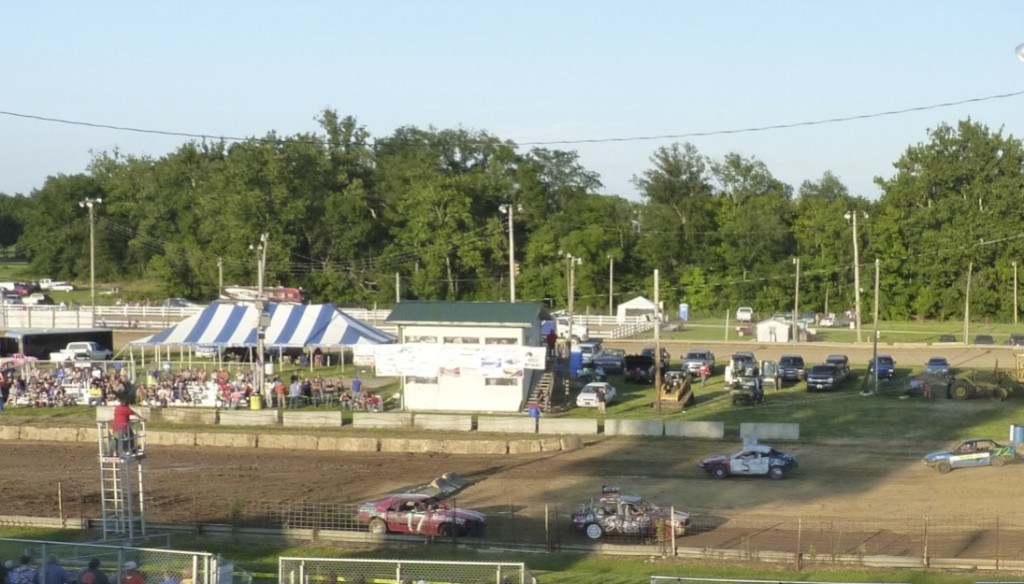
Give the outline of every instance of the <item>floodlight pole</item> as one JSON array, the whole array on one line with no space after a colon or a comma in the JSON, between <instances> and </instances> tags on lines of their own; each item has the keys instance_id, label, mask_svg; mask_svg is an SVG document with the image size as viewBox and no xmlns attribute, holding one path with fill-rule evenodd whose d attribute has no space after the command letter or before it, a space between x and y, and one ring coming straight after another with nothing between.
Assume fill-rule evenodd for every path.
<instances>
[{"instance_id":1,"label":"floodlight pole","mask_svg":"<svg viewBox=\"0 0 1024 584\"><path fill-rule=\"evenodd\" d=\"M265 329L263 316L265 308L264 289L265 281L266 258L268 243L268 233L263 233L260 238L259 250L257 255L258 293L255 303L257 320L257 355L256 359L257 365L255 378L256 386L255 390L260 396L264 395L265 385L265 365L264 361L265 347Z\"/></svg>"},{"instance_id":2,"label":"floodlight pole","mask_svg":"<svg viewBox=\"0 0 1024 584\"><path fill-rule=\"evenodd\" d=\"M87 198L80 202L79 206L88 209L89 215L90 251L90 285L91 307L91 325L94 329L96 325L96 296L95 273L95 253L94 230L94 207L102 203L102 198Z\"/></svg>"}]
</instances>

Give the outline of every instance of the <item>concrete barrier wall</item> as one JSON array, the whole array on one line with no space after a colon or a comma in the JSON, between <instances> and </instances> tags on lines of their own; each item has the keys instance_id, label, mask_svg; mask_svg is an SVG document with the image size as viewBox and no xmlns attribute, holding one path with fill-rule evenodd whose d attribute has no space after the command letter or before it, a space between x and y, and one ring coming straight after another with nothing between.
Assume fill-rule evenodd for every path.
<instances>
[{"instance_id":1,"label":"concrete barrier wall","mask_svg":"<svg viewBox=\"0 0 1024 584\"><path fill-rule=\"evenodd\" d=\"M508 443L508 450L509 454L519 454L538 453L543 451L543 447L541 441L537 439L522 439L520 440L510 440Z\"/></svg>"},{"instance_id":2,"label":"concrete barrier wall","mask_svg":"<svg viewBox=\"0 0 1024 584\"><path fill-rule=\"evenodd\" d=\"M372 437L350 437L322 436L318 438L317 451L365 452L377 452L380 448L380 439Z\"/></svg>"},{"instance_id":3,"label":"concrete barrier wall","mask_svg":"<svg viewBox=\"0 0 1024 584\"><path fill-rule=\"evenodd\" d=\"M432 414L416 414L413 419L413 426L418 429L429 430L464 431L471 431L473 426L472 415Z\"/></svg>"},{"instance_id":4,"label":"concrete barrier wall","mask_svg":"<svg viewBox=\"0 0 1024 584\"><path fill-rule=\"evenodd\" d=\"M258 437L258 448L263 449L307 450L318 450L318 437L309 435L300 435L269 433L261 433Z\"/></svg>"},{"instance_id":5,"label":"concrete barrier wall","mask_svg":"<svg viewBox=\"0 0 1024 584\"><path fill-rule=\"evenodd\" d=\"M620 435L639 436L662 436L664 432L663 422L660 420L613 419L609 418L604 420L604 431L605 435L614 436Z\"/></svg>"},{"instance_id":6,"label":"concrete barrier wall","mask_svg":"<svg viewBox=\"0 0 1024 584\"><path fill-rule=\"evenodd\" d=\"M497 454L504 455L508 453L508 443L504 441L494 440L444 440L442 443L443 452L447 454Z\"/></svg>"},{"instance_id":7,"label":"concrete barrier wall","mask_svg":"<svg viewBox=\"0 0 1024 584\"><path fill-rule=\"evenodd\" d=\"M283 425L286 427L339 427L343 425L342 411L285 411L283 414Z\"/></svg>"},{"instance_id":8,"label":"concrete barrier wall","mask_svg":"<svg viewBox=\"0 0 1024 584\"><path fill-rule=\"evenodd\" d=\"M444 440L426 439L383 438L380 441L380 452L430 453L442 453L444 450Z\"/></svg>"},{"instance_id":9,"label":"concrete barrier wall","mask_svg":"<svg viewBox=\"0 0 1024 584\"><path fill-rule=\"evenodd\" d=\"M571 418L547 418L541 417L539 421L539 433L544 434L578 434L582 435L598 433L598 424L597 419Z\"/></svg>"},{"instance_id":10,"label":"concrete barrier wall","mask_svg":"<svg viewBox=\"0 0 1024 584\"><path fill-rule=\"evenodd\" d=\"M192 432L180 432L156 431L148 430L145 437L147 446L157 445L168 446L187 446L194 447L196 444L196 434Z\"/></svg>"},{"instance_id":11,"label":"concrete barrier wall","mask_svg":"<svg viewBox=\"0 0 1024 584\"><path fill-rule=\"evenodd\" d=\"M740 432L741 439L776 440L799 440L799 424L793 423L741 423Z\"/></svg>"},{"instance_id":12,"label":"concrete barrier wall","mask_svg":"<svg viewBox=\"0 0 1024 584\"><path fill-rule=\"evenodd\" d=\"M0 441L18 440L20 436L20 426L0 426Z\"/></svg>"},{"instance_id":13,"label":"concrete barrier wall","mask_svg":"<svg viewBox=\"0 0 1024 584\"><path fill-rule=\"evenodd\" d=\"M527 416L479 416L477 422L477 429L481 432L512 433L534 434L537 430L535 420Z\"/></svg>"},{"instance_id":14,"label":"concrete barrier wall","mask_svg":"<svg viewBox=\"0 0 1024 584\"><path fill-rule=\"evenodd\" d=\"M724 438L725 430L724 422L718 421L692 421L666 420L664 423L665 435L673 437L696 438L719 439Z\"/></svg>"},{"instance_id":15,"label":"concrete barrier wall","mask_svg":"<svg viewBox=\"0 0 1024 584\"><path fill-rule=\"evenodd\" d=\"M109 422L113 420L113 414L114 406L96 406L96 422ZM151 408L142 406L132 406L132 409L138 414L147 419L149 419L151 414Z\"/></svg>"},{"instance_id":16,"label":"concrete barrier wall","mask_svg":"<svg viewBox=\"0 0 1024 584\"><path fill-rule=\"evenodd\" d=\"M411 427L413 418L412 413L386 413L364 412L357 412L353 414L353 426L357 428L380 428Z\"/></svg>"},{"instance_id":17,"label":"concrete barrier wall","mask_svg":"<svg viewBox=\"0 0 1024 584\"><path fill-rule=\"evenodd\" d=\"M195 442L196 446L228 447L257 448L257 434L242 433L222 432L212 433L195 433Z\"/></svg>"},{"instance_id":18,"label":"concrete barrier wall","mask_svg":"<svg viewBox=\"0 0 1024 584\"><path fill-rule=\"evenodd\" d=\"M217 411L212 409L200 408L164 408L154 410L151 420L171 423L197 425L215 425L217 422Z\"/></svg>"},{"instance_id":19,"label":"concrete barrier wall","mask_svg":"<svg viewBox=\"0 0 1024 584\"><path fill-rule=\"evenodd\" d=\"M70 427L48 427L22 426L19 433L19 440L32 441L67 442L78 442L78 428Z\"/></svg>"},{"instance_id":20,"label":"concrete barrier wall","mask_svg":"<svg viewBox=\"0 0 1024 584\"><path fill-rule=\"evenodd\" d=\"M276 410L262 410L258 411L236 410L221 410L219 413L219 425L246 426L257 426L278 425L279 415Z\"/></svg>"}]
</instances>

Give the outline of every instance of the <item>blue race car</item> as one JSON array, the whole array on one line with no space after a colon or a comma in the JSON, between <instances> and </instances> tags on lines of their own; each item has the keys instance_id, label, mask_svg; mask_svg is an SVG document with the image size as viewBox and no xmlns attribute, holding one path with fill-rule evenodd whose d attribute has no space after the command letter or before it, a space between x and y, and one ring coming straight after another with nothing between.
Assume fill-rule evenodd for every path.
<instances>
[{"instance_id":1,"label":"blue race car","mask_svg":"<svg viewBox=\"0 0 1024 584\"><path fill-rule=\"evenodd\" d=\"M1004 445L989 439L968 439L958 443L949 450L927 454L923 460L926 465L936 469L939 473L944 474L955 468L983 466L990 466L1000 467L1016 459L1015 445Z\"/></svg>"}]
</instances>

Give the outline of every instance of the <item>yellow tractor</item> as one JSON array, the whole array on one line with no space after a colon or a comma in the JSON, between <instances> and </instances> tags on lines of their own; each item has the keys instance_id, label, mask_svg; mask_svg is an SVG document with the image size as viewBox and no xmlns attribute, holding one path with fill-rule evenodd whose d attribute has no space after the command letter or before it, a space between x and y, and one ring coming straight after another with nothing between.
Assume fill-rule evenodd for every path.
<instances>
[{"instance_id":1,"label":"yellow tractor","mask_svg":"<svg viewBox=\"0 0 1024 584\"><path fill-rule=\"evenodd\" d=\"M662 409L678 411L696 404L696 398L693 391L692 382L692 377L687 371L665 371L659 391L659 397Z\"/></svg>"}]
</instances>

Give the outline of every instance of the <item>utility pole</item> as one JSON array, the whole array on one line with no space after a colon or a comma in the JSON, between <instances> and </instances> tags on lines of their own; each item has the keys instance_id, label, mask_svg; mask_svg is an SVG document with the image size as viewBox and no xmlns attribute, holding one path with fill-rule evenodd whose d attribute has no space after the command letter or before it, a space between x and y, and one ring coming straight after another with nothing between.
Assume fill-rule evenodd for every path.
<instances>
[{"instance_id":1,"label":"utility pole","mask_svg":"<svg viewBox=\"0 0 1024 584\"><path fill-rule=\"evenodd\" d=\"M970 291L973 266L973 262L970 262L967 277L965 295L964 327L964 343L968 343L969 335L970 307Z\"/></svg>"},{"instance_id":2,"label":"utility pole","mask_svg":"<svg viewBox=\"0 0 1024 584\"><path fill-rule=\"evenodd\" d=\"M218 257L217 263L218 269L218 299L222 296L223 290L223 261L222 257Z\"/></svg>"},{"instance_id":3,"label":"utility pole","mask_svg":"<svg viewBox=\"0 0 1024 584\"><path fill-rule=\"evenodd\" d=\"M852 221L852 232L854 259L855 313L856 340L859 344L862 340L861 329L861 295L859 273L859 246L857 226L857 217L859 213L856 211L849 211L844 216Z\"/></svg>"},{"instance_id":4,"label":"utility pole","mask_svg":"<svg viewBox=\"0 0 1024 584\"><path fill-rule=\"evenodd\" d=\"M657 413L660 417L662 413L661 400L661 387L662 383L661 362L660 328L661 322L659 271L660 270L654 269L654 299L655 307L654 330L654 340L655 346L654 353L655 375L655 397L657 405Z\"/></svg>"},{"instance_id":5,"label":"utility pole","mask_svg":"<svg viewBox=\"0 0 1024 584\"><path fill-rule=\"evenodd\" d=\"M257 258L258 292L255 304L257 315L257 368L255 373L256 391L260 396L265 395L265 380L266 366L264 361L266 324L265 319L266 302L264 296L266 261L269 235L265 232L261 234Z\"/></svg>"},{"instance_id":6,"label":"utility pole","mask_svg":"<svg viewBox=\"0 0 1024 584\"><path fill-rule=\"evenodd\" d=\"M395 275L395 300L396 306L400 301L400 274L396 270Z\"/></svg>"},{"instance_id":7,"label":"utility pole","mask_svg":"<svg viewBox=\"0 0 1024 584\"><path fill-rule=\"evenodd\" d=\"M515 262L514 258L515 254L514 233L514 205L510 203L500 205L500 210L508 215L509 262L510 294L510 303L516 303L515 266Z\"/></svg>"},{"instance_id":8,"label":"utility pole","mask_svg":"<svg viewBox=\"0 0 1024 584\"><path fill-rule=\"evenodd\" d=\"M608 310L608 316L614 316L613 307L614 274L614 258L609 253L608 257L609 261L609 287Z\"/></svg>"},{"instance_id":9,"label":"utility pole","mask_svg":"<svg viewBox=\"0 0 1024 584\"><path fill-rule=\"evenodd\" d=\"M798 324L799 320L799 295L800 273L800 257L796 257L792 259L796 267L796 269L794 303L793 316L793 338L794 342L799 342L799 328Z\"/></svg>"},{"instance_id":10,"label":"utility pole","mask_svg":"<svg viewBox=\"0 0 1024 584\"><path fill-rule=\"evenodd\" d=\"M101 198L87 198L83 201L79 202L79 206L88 209L89 215L90 251L90 284L91 306L91 326L96 327L96 296L95 273L94 212L94 208L103 202Z\"/></svg>"},{"instance_id":11,"label":"utility pole","mask_svg":"<svg viewBox=\"0 0 1024 584\"><path fill-rule=\"evenodd\" d=\"M877 348L879 337L879 293L880 271L880 262L878 258L875 259L875 275L874 298L874 328L873 341L874 385L874 393L878 393L879 376L878 369L878 355Z\"/></svg>"},{"instance_id":12,"label":"utility pole","mask_svg":"<svg viewBox=\"0 0 1024 584\"><path fill-rule=\"evenodd\" d=\"M1017 262L1013 261L1013 304L1014 310L1013 319L1015 327L1018 323L1018 287L1017 266Z\"/></svg>"}]
</instances>

